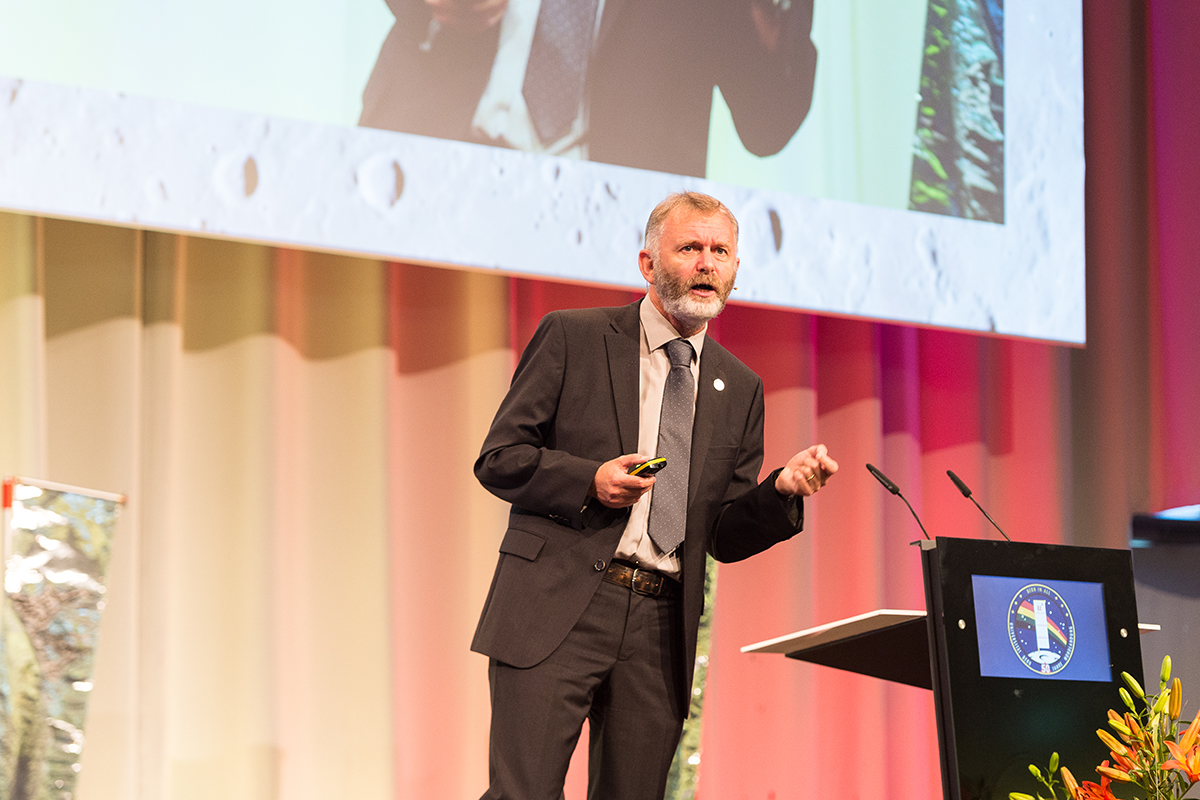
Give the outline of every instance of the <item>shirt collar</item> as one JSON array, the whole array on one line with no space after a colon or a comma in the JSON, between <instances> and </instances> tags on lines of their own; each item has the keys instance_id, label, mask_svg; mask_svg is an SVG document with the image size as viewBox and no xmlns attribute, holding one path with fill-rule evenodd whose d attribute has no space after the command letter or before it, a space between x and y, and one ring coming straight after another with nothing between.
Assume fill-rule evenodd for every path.
<instances>
[{"instance_id":1,"label":"shirt collar","mask_svg":"<svg viewBox=\"0 0 1200 800\"><path fill-rule=\"evenodd\" d=\"M679 333L662 314L647 296L641 301L639 311L640 319L648 347L648 351L652 352L660 348L672 339L681 338ZM700 356L707 329L707 323L697 333L685 338L693 345L697 362Z\"/></svg>"}]
</instances>

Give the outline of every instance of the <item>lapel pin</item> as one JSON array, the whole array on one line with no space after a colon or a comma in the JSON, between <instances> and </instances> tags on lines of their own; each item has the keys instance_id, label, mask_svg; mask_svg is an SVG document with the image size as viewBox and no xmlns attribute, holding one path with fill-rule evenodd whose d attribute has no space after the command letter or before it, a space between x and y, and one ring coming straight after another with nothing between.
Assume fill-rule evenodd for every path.
<instances>
[{"instance_id":1,"label":"lapel pin","mask_svg":"<svg viewBox=\"0 0 1200 800\"><path fill-rule=\"evenodd\" d=\"M724 390L725 384L723 380L719 378L716 378L713 383L715 389L719 392Z\"/></svg>"}]
</instances>

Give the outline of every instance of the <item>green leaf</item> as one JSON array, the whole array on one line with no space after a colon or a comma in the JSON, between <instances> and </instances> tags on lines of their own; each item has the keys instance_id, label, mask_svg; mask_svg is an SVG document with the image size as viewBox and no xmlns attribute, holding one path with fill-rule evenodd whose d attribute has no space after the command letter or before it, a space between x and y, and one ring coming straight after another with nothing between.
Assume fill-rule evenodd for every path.
<instances>
[{"instance_id":1,"label":"green leaf","mask_svg":"<svg viewBox=\"0 0 1200 800\"><path fill-rule=\"evenodd\" d=\"M930 167L941 180L948 180L948 174L941 164L935 153L930 152L926 160Z\"/></svg>"},{"instance_id":2,"label":"green leaf","mask_svg":"<svg viewBox=\"0 0 1200 800\"><path fill-rule=\"evenodd\" d=\"M949 203L949 197L948 193L921 180L915 180L913 183L914 196L924 195L926 199L920 202L930 201L948 207Z\"/></svg>"}]
</instances>

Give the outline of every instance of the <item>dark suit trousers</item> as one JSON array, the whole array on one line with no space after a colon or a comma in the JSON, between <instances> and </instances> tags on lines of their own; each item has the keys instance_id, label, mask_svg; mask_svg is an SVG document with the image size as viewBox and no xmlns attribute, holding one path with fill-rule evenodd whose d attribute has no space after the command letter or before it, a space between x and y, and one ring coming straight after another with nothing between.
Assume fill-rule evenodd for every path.
<instances>
[{"instance_id":1,"label":"dark suit trousers","mask_svg":"<svg viewBox=\"0 0 1200 800\"><path fill-rule=\"evenodd\" d=\"M518 669L492 659L489 666L492 708L489 790L483 800L560 800L569 763L586 717L590 723L589 800L662 800L684 718L675 681L681 680L681 599L645 597L618 585L602 581L589 606L563 643L544 661L529 669Z\"/></svg>"}]
</instances>

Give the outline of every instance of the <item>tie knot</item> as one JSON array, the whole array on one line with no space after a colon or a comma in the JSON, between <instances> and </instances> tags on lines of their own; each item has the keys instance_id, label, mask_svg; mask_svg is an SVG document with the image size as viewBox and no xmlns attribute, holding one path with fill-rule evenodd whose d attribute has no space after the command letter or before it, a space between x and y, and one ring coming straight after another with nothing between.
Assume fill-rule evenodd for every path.
<instances>
[{"instance_id":1,"label":"tie knot","mask_svg":"<svg viewBox=\"0 0 1200 800\"><path fill-rule=\"evenodd\" d=\"M667 342L665 346L672 368L679 367L690 368L692 358L694 351L692 344L688 340L681 338L677 338Z\"/></svg>"}]
</instances>

